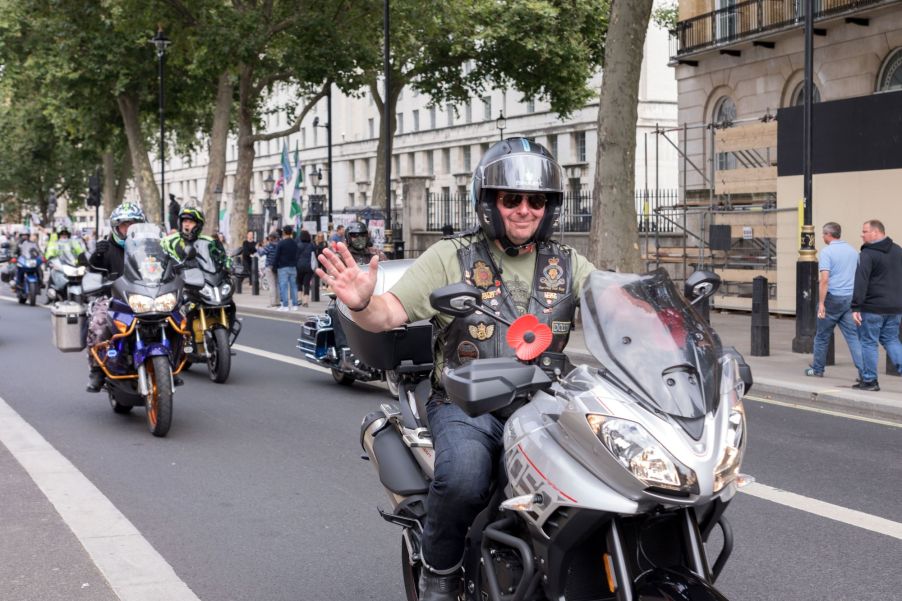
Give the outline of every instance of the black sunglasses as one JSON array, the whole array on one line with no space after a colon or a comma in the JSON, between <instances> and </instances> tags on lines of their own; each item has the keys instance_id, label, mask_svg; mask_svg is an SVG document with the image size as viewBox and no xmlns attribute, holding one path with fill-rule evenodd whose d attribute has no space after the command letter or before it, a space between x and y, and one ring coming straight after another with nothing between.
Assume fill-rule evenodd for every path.
<instances>
[{"instance_id":1,"label":"black sunglasses","mask_svg":"<svg viewBox=\"0 0 902 601\"><path fill-rule=\"evenodd\" d=\"M544 208L547 202L547 196L543 193L521 193L499 192L501 202L505 209L517 209L525 198L530 208L534 210L540 210Z\"/></svg>"}]
</instances>

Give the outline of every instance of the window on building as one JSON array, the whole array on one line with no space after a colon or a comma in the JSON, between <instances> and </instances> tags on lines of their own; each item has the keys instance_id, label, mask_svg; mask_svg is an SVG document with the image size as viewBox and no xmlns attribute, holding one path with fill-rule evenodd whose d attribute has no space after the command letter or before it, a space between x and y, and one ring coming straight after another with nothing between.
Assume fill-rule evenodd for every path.
<instances>
[{"instance_id":1,"label":"window on building","mask_svg":"<svg viewBox=\"0 0 902 601\"><path fill-rule=\"evenodd\" d=\"M404 122L403 113L396 113L396 134L404 134Z\"/></svg>"},{"instance_id":2,"label":"window on building","mask_svg":"<svg viewBox=\"0 0 902 601\"><path fill-rule=\"evenodd\" d=\"M375 122L374 118L369 118L368 120L368 124L369 138L374 138L375 136Z\"/></svg>"},{"instance_id":3,"label":"window on building","mask_svg":"<svg viewBox=\"0 0 902 601\"><path fill-rule=\"evenodd\" d=\"M804 104L805 96L804 92L805 90L804 81L797 86L792 95L791 102L791 106L800 106ZM821 101L819 89L815 86L813 86L812 100L815 104Z\"/></svg>"},{"instance_id":4,"label":"window on building","mask_svg":"<svg viewBox=\"0 0 902 601\"><path fill-rule=\"evenodd\" d=\"M555 133L547 137L548 149L552 156L556 158L558 157L558 137Z\"/></svg>"},{"instance_id":5,"label":"window on building","mask_svg":"<svg viewBox=\"0 0 902 601\"><path fill-rule=\"evenodd\" d=\"M530 114L535 113L536 109L535 102L533 99L530 99L526 101L526 112Z\"/></svg>"},{"instance_id":6,"label":"window on building","mask_svg":"<svg viewBox=\"0 0 902 601\"><path fill-rule=\"evenodd\" d=\"M441 150L442 154L442 169L445 174L451 174L451 154L449 148L445 148Z\"/></svg>"},{"instance_id":7,"label":"window on building","mask_svg":"<svg viewBox=\"0 0 902 601\"><path fill-rule=\"evenodd\" d=\"M468 101L465 105L465 117L466 123L472 123L473 114L472 113L472 102Z\"/></svg>"},{"instance_id":8,"label":"window on building","mask_svg":"<svg viewBox=\"0 0 902 601\"><path fill-rule=\"evenodd\" d=\"M578 162L587 162L586 149L586 131L574 132L574 144L575 160Z\"/></svg>"},{"instance_id":9,"label":"window on building","mask_svg":"<svg viewBox=\"0 0 902 601\"><path fill-rule=\"evenodd\" d=\"M434 159L435 151L427 151L427 175L431 176L435 174L435 170Z\"/></svg>"},{"instance_id":10,"label":"window on building","mask_svg":"<svg viewBox=\"0 0 902 601\"><path fill-rule=\"evenodd\" d=\"M879 74L877 91L880 92L902 89L902 46L892 51L882 65Z\"/></svg>"},{"instance_id":11,"label":"window on building","mask_svg":"<svg viewBox=\"0 0 902 601\"><path fill-rule=\"evenodd\" d=\"M313 146L317 146L318 144L318 132L319 128L317 127L312 127L313 141Z\"/></svg>"},{"instance_id":12,"label":"window on building","mask_svg":"<svg viewBox=\"0 0 902 601\"><path fill-rule=\"evenodd\" d=\"M429 107L430 119L430 129L436 129L437 125L437 110L435 106Z\"/></svg>"},{"instance_id":13,"label":"window on building","mask_svg":"<svg viewBox=\"0 0 902 601\"><path fill-rule=\"evenodd\" d=\"M408 154L408 161L407 159L408 166L408 170L407 175L416 175L416 152L412 152Z\"/></svg>"},{"instance_id":14,"label":"window on building","mask_svg":"<svg viewBox=\"0 0 902 601\"><path fill-rule=\"evenodd\" d=\"M470 146L462 146L463 170L468 173L471 169L471 150Z\"/></svg>"},{"instance_id":15,"label":"window on building","mask_svg":"<svg viewBox=\"0 0 902 601\"><path fill-rule=\"evenodd\" d=\"M454 106L450 103L446 103L447 126L454 126Z\"/></svg>"},{"instance_id":16,"label":"window on building","mask_svg":"<svg viewBox=\"0 0 902 601\"><path fill-rule=\"evenodd\" d=\"M419 110L414 110L412 111L413 123L413 129L415 132L420 130L419 115Z\"/></svg>"},{"instance_id":17,"label":"window on building","mask_svg":"<svg viewBox=\"0 0 902 601\"><path fill-rule=\"evenodd\" d=\"M482 98L483 108L483 120L488 121L492 120L492 104L490 96L486 96Z\"/></svg>"},{"instance_id":18,"label":"window on building","mask_svg":"<svg viewBox=\"0 0 902 601\"><path fill-rule=\"evenodd\" d=\"M734 101L729 96L724 96L718 100L716 104L713 119L716 124L723 126L730 126L736 119L737 114ZM717 153L716 160L718 170L736 169L737 165L737 160L735 155L731 152Z\"/></svg>"},{"instance_id":19,"label":"window on building","mask_svg":"<svg viewBox=\"0 0 902 601\"><path fill-rule=\"evenodd\" d=\"M392 172L396 177L400 172L400 155L394 155L392 159Z\"/></svg>"},{"instance_id":20,"label":"window on building","mask_svg":"<svg viewBox=\"0 0 902 601\"><path fill-rule=\"evenodd\" d=\"M348 195L348 206L355 206L355 195L353 192L349 192Z\"/></svg>"}]
</instances>

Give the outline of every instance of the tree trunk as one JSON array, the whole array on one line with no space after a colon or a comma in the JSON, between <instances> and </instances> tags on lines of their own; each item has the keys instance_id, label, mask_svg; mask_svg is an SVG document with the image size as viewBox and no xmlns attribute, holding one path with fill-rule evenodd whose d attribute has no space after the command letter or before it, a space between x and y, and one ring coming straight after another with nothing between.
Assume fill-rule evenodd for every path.
<instances>
[{"instance_id":1,"label":"tree trunk","mask_svg":"<svg viewBox=\"0 0 902 601\"><path fill-rule=\"evenodd\" d=\"M243 65L239 78L238 139L238 152L235 181L234 200L230 217L229 239L233 241L242 241L246 237L248 208L250 204L250 188L255 152L253 134L253 109L254 99L252 95L251 69Z\"/></svg>"},{"instance_id":2,"label":"tree trunk","mask_svg":"<svg viewBox=\"0 0 902 601\"><path fill-rule=\"evenodd\" d=\"M102 205L104 214L107 218L118 203L116 195L117 190L116 179L117 175L113 153L108 151L102 154L103 174Z\"/></svg>"},{"instance_id":3,"label":"tree trunk","mask_svg":"<svg viewBox=\"0 0 902 601\"><path fill-rule=\"evenodd\" d=\"M598 147L594 188L593 215L590 239L597 241L589 247L589 258L598 269L613 269L624 272L643 271L638 240L637 218L634 201L635 173L636 129L638 113L638 89L645 41L653 0L612 0L611 11L606 41L604 67L600 95L598 119Z\"/></svg>"},{"instance_id":4,"label":"tree trunk","mask_svg":"<svg viewBox=\"0 0 902 601\"><path fill-rule=\"evenodd\" d=\"M149 222L156 222L160 219L162 203L159 190L156 185L152 168L141 132L139 117L138 100L130 95L122 94L117 99L119 108L123 121L128 143L129 152L134 170L134 178L140 197L142 207Z\"/></svg>"},{"instance_id":5,"label":"tree trunk","mask_svg":"<svg viewBox=\"0 0 902 601\"><path fill-rule=\"evenodd\" d=\"M224 189L224 182L230 113L234 88L231 76L227 73L222 73L219 78L213 123L209 145L209 162L202 206L209 233L219 228L219 205ZM227 232L230 242L234 244L243 238L234 238Z\"/></svg>"},{"instance_id":6,"label":"tree trunk","mask_svg":"<svg viewBox=\"0 0 902 601\"><path fill-rule=\"evenodd\" d=\"M117 179L117 185L114 198L112 200L112 207L116 206L122 202L132 173L132 164L130 156L128 153L124 154L119 167L119 171Z\"/></svg>"},{"instance_id":7,"label":"tree trunk","mask_svg":"<svg viewBox=\"0 0 902 601\"><path fill-rule=\"evenodd\" d=\"M373 188L371 195L372 207L386 208L385 183L385 154L386 140L384 124L385 114L384 105L376 82L371 82L370 89L379 113L379 134ZM392 73L391 106L396 108L398 98L404 86L401 81L401 75L397 73ZM391 120L390 128L392 140L397 126L396 114L394 110L390 116ZM397 177L397 173L392 174Z\"/></svg>"}]
</instances>

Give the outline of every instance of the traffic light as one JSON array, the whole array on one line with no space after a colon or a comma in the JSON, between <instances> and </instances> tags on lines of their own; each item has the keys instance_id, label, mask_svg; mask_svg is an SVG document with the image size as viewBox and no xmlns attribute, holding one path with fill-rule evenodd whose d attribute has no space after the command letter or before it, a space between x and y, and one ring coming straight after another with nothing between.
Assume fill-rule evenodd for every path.
<instances>
[{"instance_id":1,"label":"traffic light","mask_svg":"<svg viewBox=\"0 0 902 601\"><path fill-rule=\"evenodd\" d=\"M93 175L89 177L89 185L88 194L86 202L87 206L92 207L99 207L101 204L101 198L100 181L98 175Z\"/></svg>"}]
</instances>

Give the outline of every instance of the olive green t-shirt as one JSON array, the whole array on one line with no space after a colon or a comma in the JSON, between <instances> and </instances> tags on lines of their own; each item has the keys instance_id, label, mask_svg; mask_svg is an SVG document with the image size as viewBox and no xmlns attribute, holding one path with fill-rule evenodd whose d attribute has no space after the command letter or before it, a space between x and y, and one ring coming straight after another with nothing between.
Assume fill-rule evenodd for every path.
<instances>
[{"instance_id":1,"label":"olive green t-shirt","mask_svg":"<svg viewBox=\"0 0 902 601\"><path fill-rule=\"evenodd\" d=\"M452 316L437 313L429 304L429 296L434 290L463 280L457 251L459 247L466 246L484 238L480 235L476 236L441 240L427 249L389 291L396 296L405 310L410 321L418 321L435 317L439 329L443 330L453 320ZM512 297L518 313L522 315L527 311L536 267L537 253L533 252L512 257L506 256L493 242L489 244L493 260L501 272L501 278ZM582 284L595 267L584 257L571 248L570 256L575 303L579 302Z\"/></svg>"}]
</instances>

